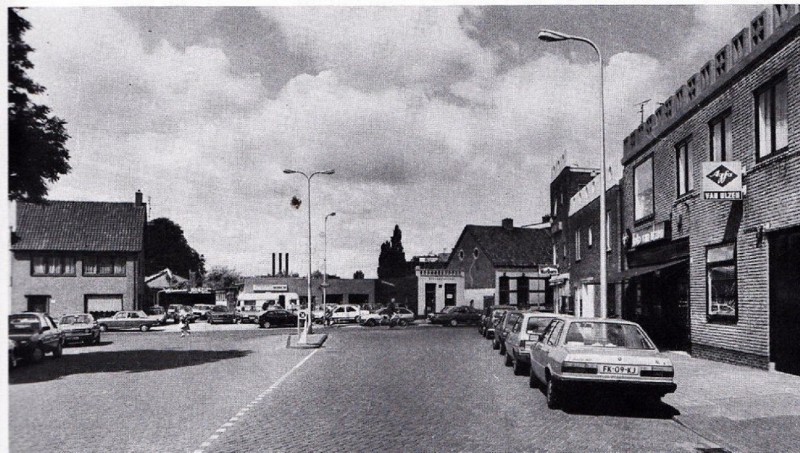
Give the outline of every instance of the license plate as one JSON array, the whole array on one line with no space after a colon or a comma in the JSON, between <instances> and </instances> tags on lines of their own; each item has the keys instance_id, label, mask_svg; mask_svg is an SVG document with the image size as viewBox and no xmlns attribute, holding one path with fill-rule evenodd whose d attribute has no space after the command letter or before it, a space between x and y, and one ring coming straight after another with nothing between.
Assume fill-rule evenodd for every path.
<instances>
[{"instance_id":1,"label":"license plate","mask_svg":"<svg viewBox=\"0 0 800 453\"><path fill-rule=\"evenodd\" d=\"M599 370L598 370L600 374L625 375L639 375L639 368L636 366L614 365L601 365Z\"/></svg>"}]
</instances>

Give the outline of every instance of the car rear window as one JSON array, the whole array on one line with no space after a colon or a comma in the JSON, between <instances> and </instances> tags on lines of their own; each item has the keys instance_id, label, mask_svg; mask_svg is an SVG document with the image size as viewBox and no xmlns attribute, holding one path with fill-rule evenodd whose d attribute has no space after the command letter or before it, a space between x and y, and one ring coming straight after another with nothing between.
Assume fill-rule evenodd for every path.
<instances>
[{"instance_id":1,"label":"car rear window","mask_svg":"<svg viewBox=\"0 0 800 453\"><path fill-rule=\"evenodd\" d=\"M552 320L552 318L540 317L532 317L528 319L528 323L526 329L527 333L539 334L543 333L546 328Z\"/></svg>"},{"instance_id":2,"label":"car rear window","mask_svg":"<svg viewBox=\"0 0 800 453\"><path fill-rule=\"evenodd\" d=\"M572 324L569 328L565 339L566 343L577 343L593 347L620 347L630 349L656 349L639 327L635 325L606 322L577 322Z\"/></svg>"},{"instance_id":3,"label":"car rear window","mask_svg":"<svg viewBox=\"0 0 800 453\"><path fill-rule=\"evenodd\" d=\"M38 318L34 316L19 316L9 318L9 331L13 333L19 333L34 332L39 330L41 326Z\"/></svg>"}]
</instances>

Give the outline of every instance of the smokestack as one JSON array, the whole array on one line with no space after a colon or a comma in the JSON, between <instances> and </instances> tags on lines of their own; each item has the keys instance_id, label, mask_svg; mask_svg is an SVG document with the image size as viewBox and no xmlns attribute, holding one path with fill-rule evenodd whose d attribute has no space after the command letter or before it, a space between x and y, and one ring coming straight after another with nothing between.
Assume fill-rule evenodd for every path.
<instances>
[{"instance_id":1,"label":"smokestack","mask_svg":"<svg viewBox=\"0 0 800 453\"><path fill-rule=\"evenodd\" d=\"M279 275L283 275L283 256L280 252L278 255L279 261Z\"/></svg>"},{"instance_id":2,"label":"smokestack","mask_svg":"<svg viewBox=\"0 0 800 453\"><path fill-rule=\"evenodd\" d=\"M275 272L276 268L275 269L276 261L276 257L274 251L272 254L272 276L275 276Z\"/></svg>"},{"instance_id":3,"label":"smokestack","mask_svg":"<svg viewBox=\"0 0 800 453\"><path fill-rule=\"evenodd\" d=\"M286 253L285 254L286 272L286 275L289 275L289 254L288 252Z\"/></svg>"},{"instance_id":4,"label":"smokestack","mask_svg":"<svg viewBox=\"0 0 800 453\"><path fill-rule=\"evenodd\" d=\"M509 230L513 229L513 219L509 218L504 218L506 219L503 219L501 224L504 229Z\"/></svg>"}]
</instances>

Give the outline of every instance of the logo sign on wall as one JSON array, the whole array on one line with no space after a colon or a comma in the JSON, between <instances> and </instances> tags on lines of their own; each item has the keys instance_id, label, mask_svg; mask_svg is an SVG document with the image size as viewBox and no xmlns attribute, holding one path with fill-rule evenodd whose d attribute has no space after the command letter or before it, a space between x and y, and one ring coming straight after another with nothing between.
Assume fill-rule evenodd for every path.
<instances>
[{"instance_id":1,"label":"logo sign on wall","mask_svg":"<svg viewBox=\"0 0 800 453\"><path fill-rule=\"evenodd\" d=\"M742 189L742 166L740 161L725 161L721 162L702 162L703 181L702 186L704 199L713 200L742 200L743 196Z\"/></svg>"}]
</instances>

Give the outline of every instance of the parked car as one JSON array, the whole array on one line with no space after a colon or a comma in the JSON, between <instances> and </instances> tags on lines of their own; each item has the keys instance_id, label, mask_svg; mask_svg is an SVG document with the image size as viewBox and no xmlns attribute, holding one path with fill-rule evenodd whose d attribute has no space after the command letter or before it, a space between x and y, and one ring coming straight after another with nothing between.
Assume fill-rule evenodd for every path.
<instances>
[{"instance_id":1,"label":"parked car","mask_svg":"<svg viewBox=\"0 0 800 453\"><path fill-rule=\"evenodd\" d=\"M333 307L332 308L327 316L330 319L331 323L345 323L352 322L356 323L359 322L360 318L369 314L369 312L365 310L362 311L358 305L340 304Z\"/></svg>"},{"instance_id":2,"label":"parked car","mask_svg":"<svg viewBox=\"0 0 800 453\"><path fill-rule=\"evenodd\" d=\"M170 304L167 309L167 320L171 320L175 323L180 323L180 312L184 305L178 304Z\"/></svg>"},{"instance_id":3,"label":"parked car","mask_svg":"<svg viewBox=\"0 0 800 453\"><path fill-rule=\"evenodd\" d=\"M27 312L19 314L13 314L9 316L9 339L16 342L15 352L17 357L21 357L34 363L40 362L44 357L46 353L52 353L55 358L62 357L64 341L64 334L57 326L50 316L36 312Z\"/></svg>"},{"instance_id":4,"label":"parked car","mask_svg":"<svg viewBox=\"0 0 800 453\"><path fill-rule=\"evenodd\" d=\"M65 338L65 343L74 342L80 342L84 344L100 344L100 328L94 317L90 314L68 314L62 316L58 322L59 328L64 332Z\"/></svg>"},{"instance_id":5,"label":"parked car","mask_svg":"<svg viewBox=\"0 0 800 453\"><path fill-rule=\"evenodd\" d=\"M17 352L17 344L15 340L8 339L8 351L9 369L12 369L16 367L18 363Z\"/></svg>"},{"instance_id":6,"label":"parked car","mask_svg":"<svg viewBox=\"0 0 800 453\"><path fill-rule=\"evenodd\" d=\"M495 326L495 331L492 343L492 348L499 351L502 356L506 353L505 340L509 332L517 321L522 315L523 312L519 310L509 310L502 314Z\"/></svg>"},{"instance_id":7,"label":"parked car","mask_svg":"<svg viewBox=\"0 0 800 453\"><path fill-rule=\"evenodd\" d=\"M428 319L431 324L439 324L453 326L457 326L461 324L467 324L474 325L480 323L481 311L469 306L453 306L444 308L441 312L429 314Z\"/></svg>"},{"instance_id":8,"label":"parked car","mask_svg":"<svg viewBox=\"0 0 800 453\"><path fill-rule=\"evenodd\" d=\"M209 324L222 323L237 323L237 317L235 311L229 310L227 306L221 305L216 305L211 307L207 314L207 319Z\"/></svg>"},{"instance_id":9,"label":"parked car","mask_svg":"<svg viewBox=\"0 0 800 453\"><path fill-rule=\"evenodd\" d=\"M137 329L146 332L151 328L159 325L159 322L148 317L144 311L120 311L110 317L98 319L97 322L101 332L112 330Z\"/></svg>"},{"instance_id":10,"label":"parked car","mask_svg":"<svg viewBox=\"0 0 800 453\"><path fill-rule=\"evenodd\" d=\"M297 326L298 318L296 314L284 309L274 309L263 312L258 319L259 328L264 328L286 326L290 326L292 327Z\"/></svg>"},{"instance_id":11,"label":"parked car","mask_svg":"<svg viewBox=\"0 0 800 453\"><path fill-rule=\"evenodd\" d=\"M636 323L615 319L574 318L570 319L553 319L531 351L531 369L530 386L545 385L548 408L558 408L567 400L576 400L579 395L594 395L602 393L626 397L635 397L640 401L656 403L666 394L674 392L677 386L674 382L674 368L670 359L659 351L641 327Z\"/></svg>"},{"instance_id":12,"label":"parked car","mask_svg":"<svg viewBox=\"0 0 800 453\"><path fill-rule=\"evenodd\" d=\"M161 325L166 324L169 318L167 312L163 307L159 306L153 306L145 308L144 312L152 319L157 320Z\"/></svg>"},{"instance_id":13,"label":"parked car","mask_svg":"<svg viewBox=\"0 0 800 453\"><path fill-rule=\"evenodd\" d=\"M382 308L373 313L370 313L361 317L358 323L365 326L374 326L383 324L387 324L390 318L387 308ZM394 311L405 324L413 323L415 319L415 314L410 310L406 308L398 308Z\"/></svg>"},{"instance_id":14,"label":"parked car","mask_svg":"<svg viewBox=\"0 0 800 453\"><path fill-rule=\"evenodd\" d=\"M513 366L514 375L523 375L529 371L530 363L530 348L537 342L539 337L554 318L560 317L558 315L550 313L532 312L522 313L507 334L505 341L505 366Z\"/></svg>"},{"instance_id":15,"label":"parked car","mask_svg":"<svg viewBox=\"0 0 800 453\"><path fill-rule=\"evenodd\" d=\"M495 332L495 326L505 312L508 310L517 308L509 305L498 305L496 306L490 306L485 308L480 322L479 333L487 339L493 339Z\"/></svg>"},{"instance_id":16,"label":"parked car","mask_svg":"<svg viewBox=\"0 0 800 453\"><path fill-rule=\"evenodd\" d=\"M206 304L196 304L192 306L192 311L196 318L197 319L207 319L207 315L214 305Z\"/></svg>"},{"instance_id":17,"label":"parked car","mask_svg":"<svg viewBox=\"0 0 800 453\"><path fill-rule=\"evenodd\" d=\"M236 313L238 322L243 323L250 322L257 323L260 317L265 311L260 309L255 306L251 305L245 305L238 309Z\"/></svg>"}]
</instances>

